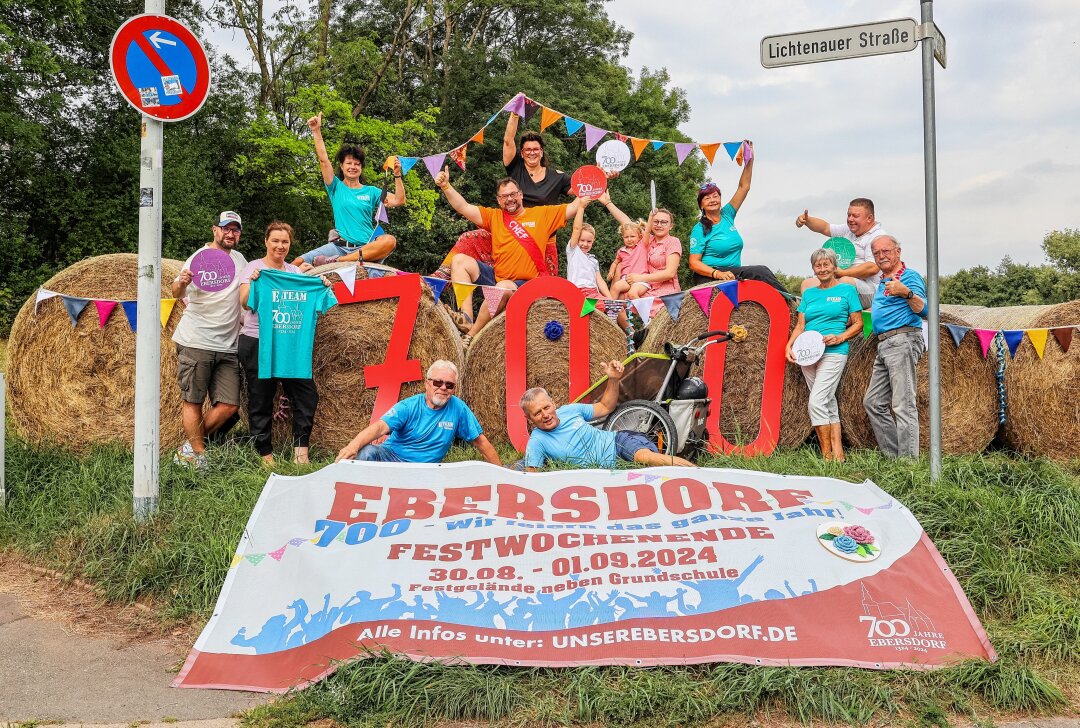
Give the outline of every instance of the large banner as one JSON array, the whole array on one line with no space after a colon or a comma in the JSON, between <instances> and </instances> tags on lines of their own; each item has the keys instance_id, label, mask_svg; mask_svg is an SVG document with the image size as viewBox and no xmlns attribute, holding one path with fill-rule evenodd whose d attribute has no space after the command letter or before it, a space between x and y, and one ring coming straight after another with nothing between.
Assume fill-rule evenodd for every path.
<instances>
[{"instance_id":1,"label":"large banner","mask_svg":"<svg viewBox=\"0 0 1080 728\"><path fill-rule=\"evenodd\" d=\"M838 665L877 668L942 666L966 658L997 659L985 633L950 570L909 510L872 483L716 469L581 470L524 474L476 462L433 465L341 462L304 477L270 477L244 532L213 615L188 658L176 686L281 692L323 678L341 661L385 650L415 659L540 666L599 664L647 665L731 661L762 665Z\"/></svg>"}]
</instances>

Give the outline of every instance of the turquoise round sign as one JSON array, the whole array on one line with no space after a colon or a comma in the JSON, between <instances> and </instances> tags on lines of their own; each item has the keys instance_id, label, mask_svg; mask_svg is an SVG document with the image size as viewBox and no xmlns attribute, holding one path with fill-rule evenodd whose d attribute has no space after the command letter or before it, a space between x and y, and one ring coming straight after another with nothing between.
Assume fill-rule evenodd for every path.
<instances>
[{"instance_id":1,"label":"turquoise round sign","mask_svg":"<svg viewBox=\"0 0 1080 728\"><path fill-rule=\"evenodd\" d=\"M825 249L831 250L836 254L838 261L838 268L845 269L850 267L854 264L856 252L854 245L849 239L842 237L832 237L821 246Z\"/></svg>"}]
</instances>

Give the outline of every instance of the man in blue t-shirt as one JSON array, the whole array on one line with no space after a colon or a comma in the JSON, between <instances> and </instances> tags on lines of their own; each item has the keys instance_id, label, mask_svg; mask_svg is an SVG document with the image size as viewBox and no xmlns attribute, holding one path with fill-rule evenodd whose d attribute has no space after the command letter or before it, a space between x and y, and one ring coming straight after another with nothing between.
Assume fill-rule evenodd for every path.
<instances>
[{"instance_id":1,"label":"man in blue t-shirt","mask_svg":"<svg viewBox=\"0 0 1080 728\"><path fill-rule=\"evenodd\" d=\"M539 387L526 390L519 403L534 428L528 441L524 462L527 471L534 472L545 465L547 461L562 461L585 467L612 468L618 459L650 465L674 465L694 467L694 463L679 457L659 454L656 446L645 434L633 431L606 431L589 424L589 420L606 417L617 404L619 384L623 374L623 364L612 360L603 366L608 379L602 398L594 404L571 404L556 408L555 404L546 390Z\"/></svg>"},{"instance_id":2,"label":"man in blue t-shirt","mask_svg":"<svg viewBox=\"0 0 1080 728\"><path fill-rule=\"evenodd\" d=\"M922 322L927 313L925 284L920 274L906 267L900 258L901 248L894 237L886 235L874 239L870 248L883 277L877 286L871 308L873 332L877 337L877 349L870 381L863 402L881 451L889 457L919 457L919 427L916 394L916 366L925 349L922 333Z\"/></svg>"},{"instance_id":3,"label":"man in blue t-shirt","mask_svg":"<svg viewBox=\"0 0 1080 728\"><path fill-rule=\"evenodd\" d=\"M379 419L374 421L339 451L336 461L350 459L385 462L440 463L456 438L467 441L477 449L487 462L501 466L502 462L494 448L483 433L479 423L467 404L453 395L458 383L458 369L451 361L438 360L429 367L425 382L425 392L400 401ZM382 445L371 445L373 441L389 435Z\"/></svg>"}]
</instances>

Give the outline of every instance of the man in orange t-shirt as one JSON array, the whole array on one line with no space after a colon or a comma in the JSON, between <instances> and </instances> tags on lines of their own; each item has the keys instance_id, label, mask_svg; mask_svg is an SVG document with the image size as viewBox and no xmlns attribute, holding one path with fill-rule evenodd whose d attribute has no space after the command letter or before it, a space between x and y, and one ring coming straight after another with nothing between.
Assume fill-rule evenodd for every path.
<instances>
[{"instance_id":1,"label":"man in orange t-shirt","mask_svg":"<svg viewBox=\"0 0 1080 728\"><path fill-rule=\"evenodd\" d=\"M557 230L576 214L578 200L569 204L528 208L523 207L521 190L513 179L505 178L497 183L498 209L481 207L469 203L450 185L448 172L444 169L435 178L436 185L445 193L447 200L456 211L479 228L492 233L494 266L462 254L455 255L451 262L451 281L478 285L495 286L511 291L537 276L557 274L557 268L552 270L545 252ZM481 306L475 322L464 339L467 346L471 339L492 317L487 306ZM500 303L500 310L505 304L505 297Z\"/></svg>"}]
</instances>

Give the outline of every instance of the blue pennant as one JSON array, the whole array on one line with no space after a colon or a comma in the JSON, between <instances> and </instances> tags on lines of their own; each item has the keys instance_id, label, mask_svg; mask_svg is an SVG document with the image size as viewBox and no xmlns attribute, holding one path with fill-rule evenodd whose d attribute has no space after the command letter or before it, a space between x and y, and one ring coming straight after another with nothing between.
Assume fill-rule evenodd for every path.
<instances>
[{"instance_id":1,"label":"blue pennant","mask_svg":"<svg viewBox=\"0 0 1080 728\"><path fill-rule=\"evenodd\" d=\"M564 116L564 122L569 136L572 136L584 126L584 122L579 121L568 116Z\"/></svg>"},{"instance_id":2,"label":"blue pennant","mask_svg":"<svg viewBox=\"0 0 1080 728\"><path fill-rule=\"evenodd\" d=\"M78 317L88 304L90 300L82 298L70 297L65 295L61 297L65 308L71 320L73 328L77 325L77 321Z\"/></svg>"},{"instance_id":3,"label":"blue pennant","mask_svg":"<svg viewBox=\"0 0 1080 728\"><path fill-rule=\"evenodd\" d=\"M652 141L651 144L653 150L658 150L667 143L663 141Z\"/></svg>"},{"instance_id":4,"label":"blue pennant","mask_svg":"<svg viewBox=\"0 0 1080 728\"><path fill-rule=\"evenodd\" d=\"M432 277L425 277L423 279L432 290L434 298L437 302L440 298L441 294L448 282L448 281L440 278Z\"/></svg>"},{"instance_id":5,"label":"blue pennant","mask_svg":"<svg viewBox=\"0 0 1080 728\"><path fill-rule=\"evenodd\" d=\"M728 298L735 309L739 309L738 290L738 281L734 280L732 281L728 281L717 285L716 288Z\"/></svg>"},{"instance_id":6,"label":"blue pennant","mask_svg":"<svg viewBox=\"0 0 1080 728\"><path fill-rule=\"evenodd\" d=\"M972 329L969 327L952 324L945 324L956 346L959 347L965 336Z\"/></svg>"},{"instance_id":7,"label":"blue pennant","mask_svg":"<svg viewBox=\"0 0 1080 728\"><path fill-rule=\"evenodd\" d=\"M375 227L370 238L368 242L372 242L382 235L386 232L380 224Z\"/></svg>"},{"instance_id":8,"label":"blue pennant","mask_svg":"<svg viewBox=\"0 0 1080 728\"><path fill-rule=\"evenodd\" d=\"M121 305L132 332L137 332L137 301L122 301Z\"/></svg>"},{"instance_id":9,"label":"blue pennant","mask_svg":"<svg viewBox=\"0 0 1080 728\"><path fill-rule=\"evenodd\" d=\"M673 321L677 321L684 301L684 292L667 294L660 297Z\"/></svg>"},{"instance_id":10,"label":"blue pennant","mask_svg":"<svg viewBox=\"0 0 1080 728\"><path fill-rule=\"evenodd\" d=\"M1002 330L1001 333L1004 338L1009 350L1011 357L1015 357L1016 352L1018 347L1022 341L1024 333L1024 330Z\"/></svg>"},{"instance_id":11,"label":"blue pennant","mask_svg":"<svg viewBox=\"0 0 1080 728\"><path fill-rule=\"evenodd\" d=\"M741 147L743 142L725 142L723 145L730 158L734 160L736 155Z\"/></svg>"},{"instance_id":12,"label":"blue pennant","mask_svg":"<svg viewBox=\"0 0 1080 728\"><path fill-rule=\"evenodd\" d=\"M419 157L399 157L402 169L402 176L408 174L409 172L418 161Z\"/></svg>"}]
</instances>

